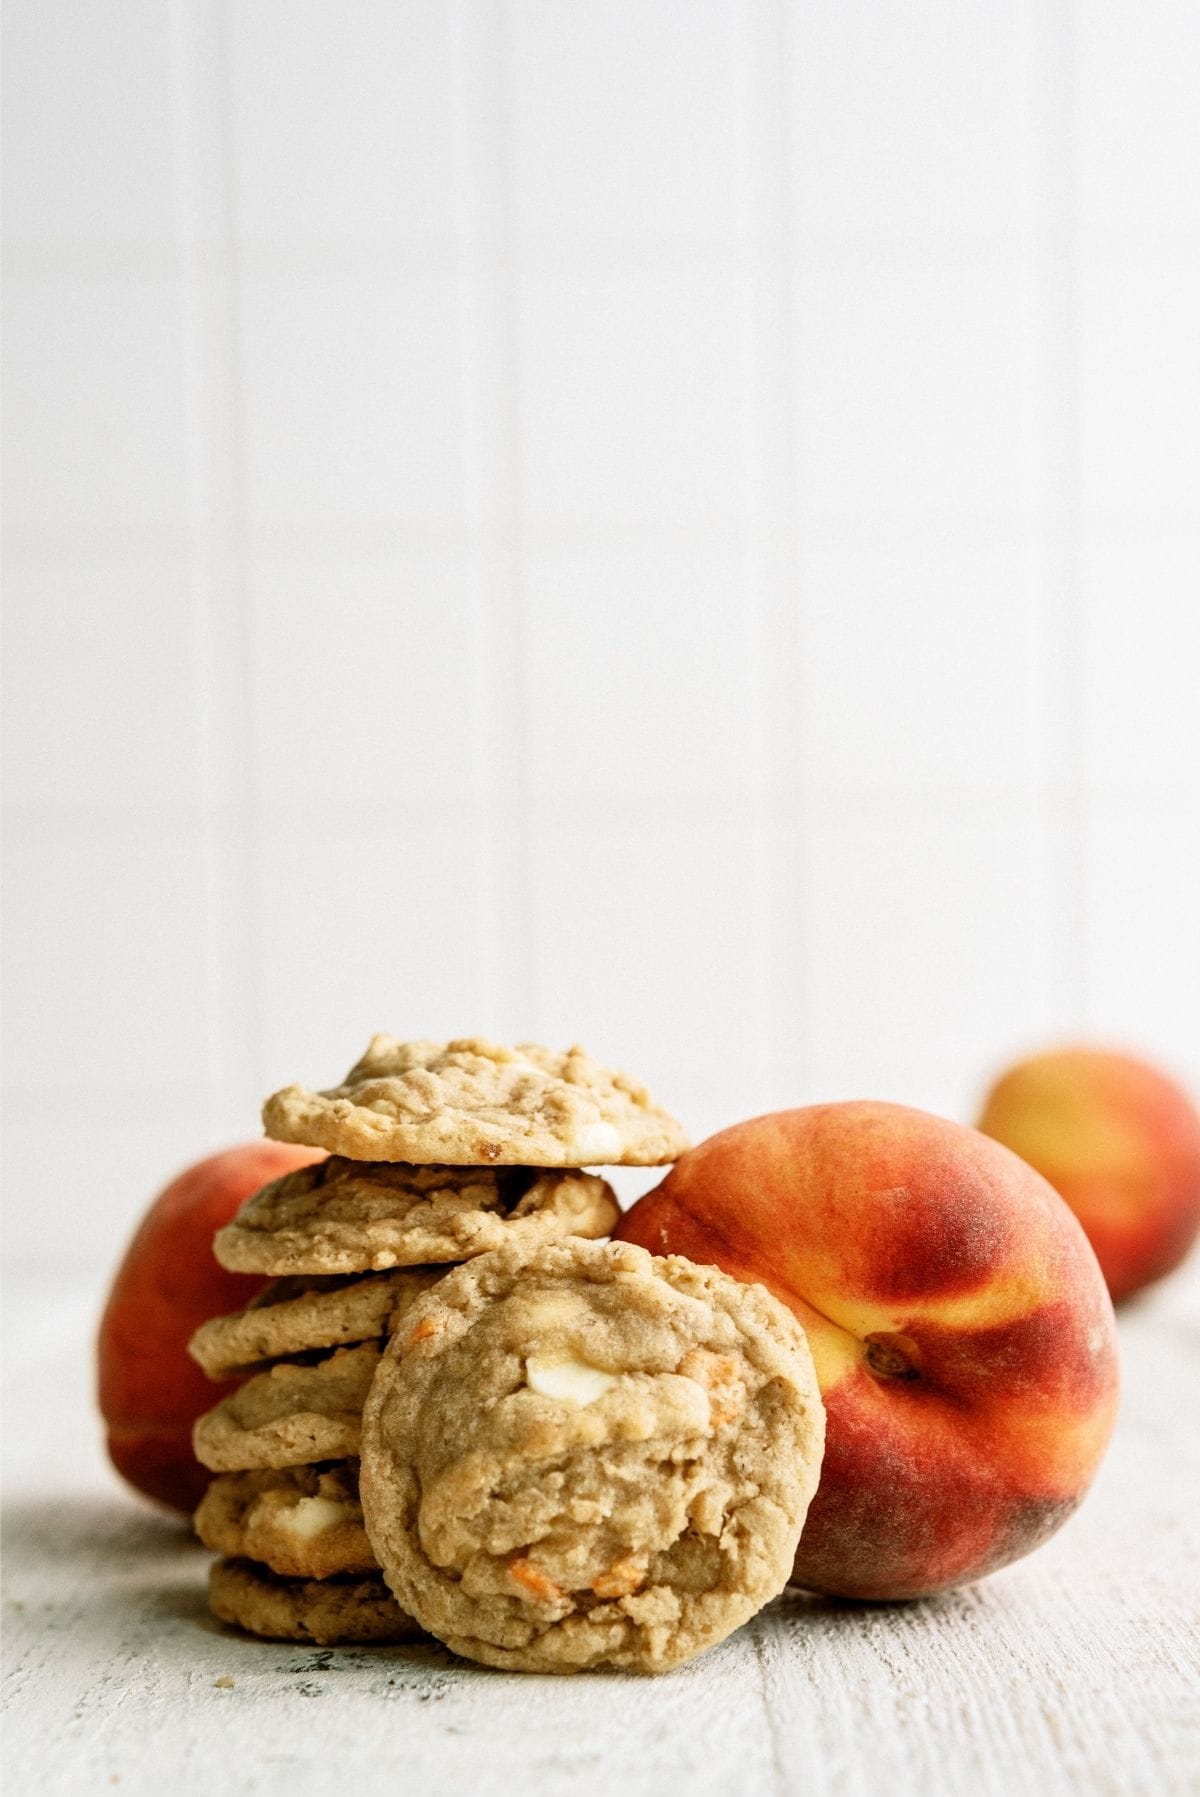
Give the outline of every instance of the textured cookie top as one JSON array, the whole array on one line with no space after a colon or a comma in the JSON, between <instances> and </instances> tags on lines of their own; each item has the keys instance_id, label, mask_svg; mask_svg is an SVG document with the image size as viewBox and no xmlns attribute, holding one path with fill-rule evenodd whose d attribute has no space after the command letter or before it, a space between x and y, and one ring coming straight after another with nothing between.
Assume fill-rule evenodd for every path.
<instances>
[{"instance_id":1,"label":"textured cookie top","mask_svg":"<svg viewBox=\"0 0 1200 1797\"><path fill-rule=\"evenodd\" d=\"M526 1168L472 1168L364 1162L332 1157L277 1179L247 1200L231 1223L214 1236L214 1253L220 1263L231 1270L280 1274L342 1274L429 1263L460 1262L515 1240L529 1246L573 1234L593 1238L609 1234L620 1213L611 1189L601 1177L573 1171L540 1173Z\"/></svg>"},{"instance_id":2,"label":"textured cookie top","mask_svg":"<svg viewBox=\"0 0 1200 1797\"><path fill-rule=\"evenodd\" d=\"M530 1043L507 1047L468 1037L443 1044L378 1034L339 1087L317 1093L293 1084L268 1098L262 1114L267 1134L277 1140L323 1147L336 1154L364 1160L446 1164L575 1167L604 1164L656 1165L672 1161L689 1145L679 1124L651 1101L645 1089L625 1075L602 1066L578 1046L563 1052Z\"/></svg>"},{"instance_id":3,"label":"textured cookie top","mask_svg":"<svg viewBox=\"0 0 1200 1797\"><path fill-rule=\"evenodd\" d=\"M417 1301L381 1361L363 1419L361 1494L368 1535L398 1602L454 1651L496 1667L558 1672L605 1665L652 1671L671 1668L720 1640L784 1587L818 1474L824 1442L824 1411L800 1324L766 1290L679 1258L655 1259L638 1247L573 1242L542 1249L530 1258L508 1250L459 1268Z\"/></svg>"},{"instance_id":4,"label":"textured cookie top","mask_svg":"<svg viewBox=\"0 0 1200 1797\"><path fill-rule=\"evenodd\" d=\"M352 1458L358 1455L362 1410L381 1351L374 1342L344 1349L312 1365L281 1363L253 1377L197 1420L193 1432L193 1449L201 1463L215 1472L303 1465L326 1460Z\"/></svg>"},{"instance_id":5,"label":"textured cookie top","mask_svg":"<svg viewBox=\"0 0 1200 1797\"><path fill-rule=\"evenodd\" d=\"M355 1573L379 1573L365 1530L358 1493L358 1465L353 1461L324 1466L307 1466L226 1473L212 1479L194 1517L196 1532L202 1542L217 1553L259 1561L280 1576L298 1578L324 1578Z\"/></svg>"},{"instance_id":6,"label":"textured cookie top","mask_svg":"<svg viewBox=\"0 0 1200 1797\"><path fill-rule=\"evenodd\" d=\"M317 1349L337 1347L391 1335L410 1304L442 1274L442 1269L415 1267L365 1277L316 1275L275 1279L241 1311L208 1320L195 1332L188 1345L189 1352L210 1378L220 1380L265 1361L300 1355Z\"/></svg>"}]
</instances>

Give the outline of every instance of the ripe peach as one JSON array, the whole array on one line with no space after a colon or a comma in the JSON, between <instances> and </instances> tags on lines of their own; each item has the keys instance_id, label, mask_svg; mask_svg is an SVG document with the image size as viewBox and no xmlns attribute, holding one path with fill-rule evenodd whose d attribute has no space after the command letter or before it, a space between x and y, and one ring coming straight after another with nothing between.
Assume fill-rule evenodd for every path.
<instances>
[{"instance_id":1,"label":"ripe peach","mask_svg":"<svg viewBox=\"0 0 1200 1797\"><path fill-rule=\"evenodd\" d=\"M1082 1499L1111 1432L1118 1393L1113 1311L1094 1257L1075 1219L1040 1175L999 1145L960 1125L892 1104L856 1102L815 1106L764 1116L727 1129L685 1154L662 1183L627 1212L616 1234L660 1253L677 1252L767 1286L792 1308L806 1328L827 1410L826 1460L796 1557L795 1581L810 1588L857 1598L912 1598L979 1577L1030 1551L1054 1532Z\"/></svg>"},{"instance_id":2,"label":"ripe peach","mask_svg":"<svg viewBox=\"0 0 1200 1797\"><path fill-rule=\"evenodd\" d=\"M98 1391L109 1456L119 1473L137 1490L170 1507L191 1513L212 1476L196 1462L191 1446L192 1422L233 1386L213 1387L187 1353L186 1345L193 1331L209 1317L243 1306L264 1283L261 1279L225 1272L212 1257L213 1232L230 1220L244 1199L271 1180L323 1155L317 1151L262 1141L226 1150L189 1167L160 1193L141 1222L116 1273L100 1325L98 1340Z\"/></svg>"},{"instance_id":3,"label":"ripe peach","mask_svg":"<svg viewBox=\"0 0 1200 1797\"><path fill-rule=\"evenodd\" d=\"M1096 1254L1115 1303L1165 1275L1181 1262L1200 1229L1200 1115L1175 1083L1147 1063L1116 1052L1076 1047L1035 1055L1004 1073L988 1095L978 1127L1023 1157L1054 1186L1079 1219Z\"/></svg>"}]
</instances>

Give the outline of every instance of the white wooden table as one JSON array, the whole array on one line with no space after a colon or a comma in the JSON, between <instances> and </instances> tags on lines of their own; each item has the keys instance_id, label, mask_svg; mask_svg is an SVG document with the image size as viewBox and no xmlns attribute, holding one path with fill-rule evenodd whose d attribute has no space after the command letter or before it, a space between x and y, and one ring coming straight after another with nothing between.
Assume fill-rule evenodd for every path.
<instances>
[{"instance_id":1,"label":"white wooden table","mask_svg":"<svg viewBox=\"0 0 1200 1797\"><path fill-rule=\"evenodd\" d=\"M1122 1317L1126 1396L1116 1439L1091 1498L1062 1534L1033 1558L979 1586L927 1604L872 1608L786 1598L704 1659L660 1680L624 1677L528 1678L471 1668L437 1649L314 1650L248 1641L218 1628L204 1609L205 1552L119 1487L99 1452L89 1386L97 1291L18 1288L6 1305L5 1770L10 1797L117 1792L120 1797L220 1797L224 1793L465 1793L554 1797L558 1793L804 1794L813 1797L1102 1792L1128 1797L1200 1790L1200 1265Z\"/></svg>"}]
</instances>

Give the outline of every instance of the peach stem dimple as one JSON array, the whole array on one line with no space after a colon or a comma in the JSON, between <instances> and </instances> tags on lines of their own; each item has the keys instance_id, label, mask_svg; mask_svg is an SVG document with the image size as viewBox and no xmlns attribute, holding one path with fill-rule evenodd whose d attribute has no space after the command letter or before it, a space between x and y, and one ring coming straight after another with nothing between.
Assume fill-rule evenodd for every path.
<instances>
[{"instance_id":1,"label":"peach stem dimple","mask_svg":"<svg viewBox=\"0 0 1200 1797\"><path fill-rule=\"evenodd\" d=\"M913 1339L900 1333L876 1332L864 1337L866 1363L871 1371L880 1377L912 1381L920 1376L919 1351Z\"/></svg>"}]
</instances>

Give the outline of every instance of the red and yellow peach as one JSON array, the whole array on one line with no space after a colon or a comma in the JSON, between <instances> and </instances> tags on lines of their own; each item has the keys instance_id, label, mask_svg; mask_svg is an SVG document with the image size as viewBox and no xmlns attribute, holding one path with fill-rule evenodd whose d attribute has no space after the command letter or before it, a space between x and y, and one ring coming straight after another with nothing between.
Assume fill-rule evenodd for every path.
<instances>
[{"instance_id":1,"label":"red and yellow peach","mask_svg":"<svg viewBox=\"0 0 1200 1797\"><path fill-rule=\"evenodd\" d=\"M1096 1254L1115 1303L1174 1270L1200 1231L1200 1115L1177 1084L1145 1062L1117 1052L1076 1047L1038 1054L1015 1065L997 1081L986 1100L978 1128L1020 1155L1052 1184L1079 1219Z\"/></svg>"},{"instance_id":2,"label":"red and yellow peach","mask_svg":"<svg viewBox=\"0 0 1200 1797\"><path fill-rule=\"evenodd\" d=\"M827 1411L826 1459L795 1562L796 1583L825 1592L876 1600L920 1596L980 1577L1023 1555L1047 1539L1074 1510L1092 1479L1112 1429L1117 1401L1117 1355L1112 1307L1094 1256L1076 1220L1046 1182L1019 1158L979 1133L913 1109L855 1101L765 1115L725 1130L692 1150L622 1220L617 1234L659 1253L679 1253L767 1286L795 1312L807 1331Z\"/></svg>"}]
</instances>

